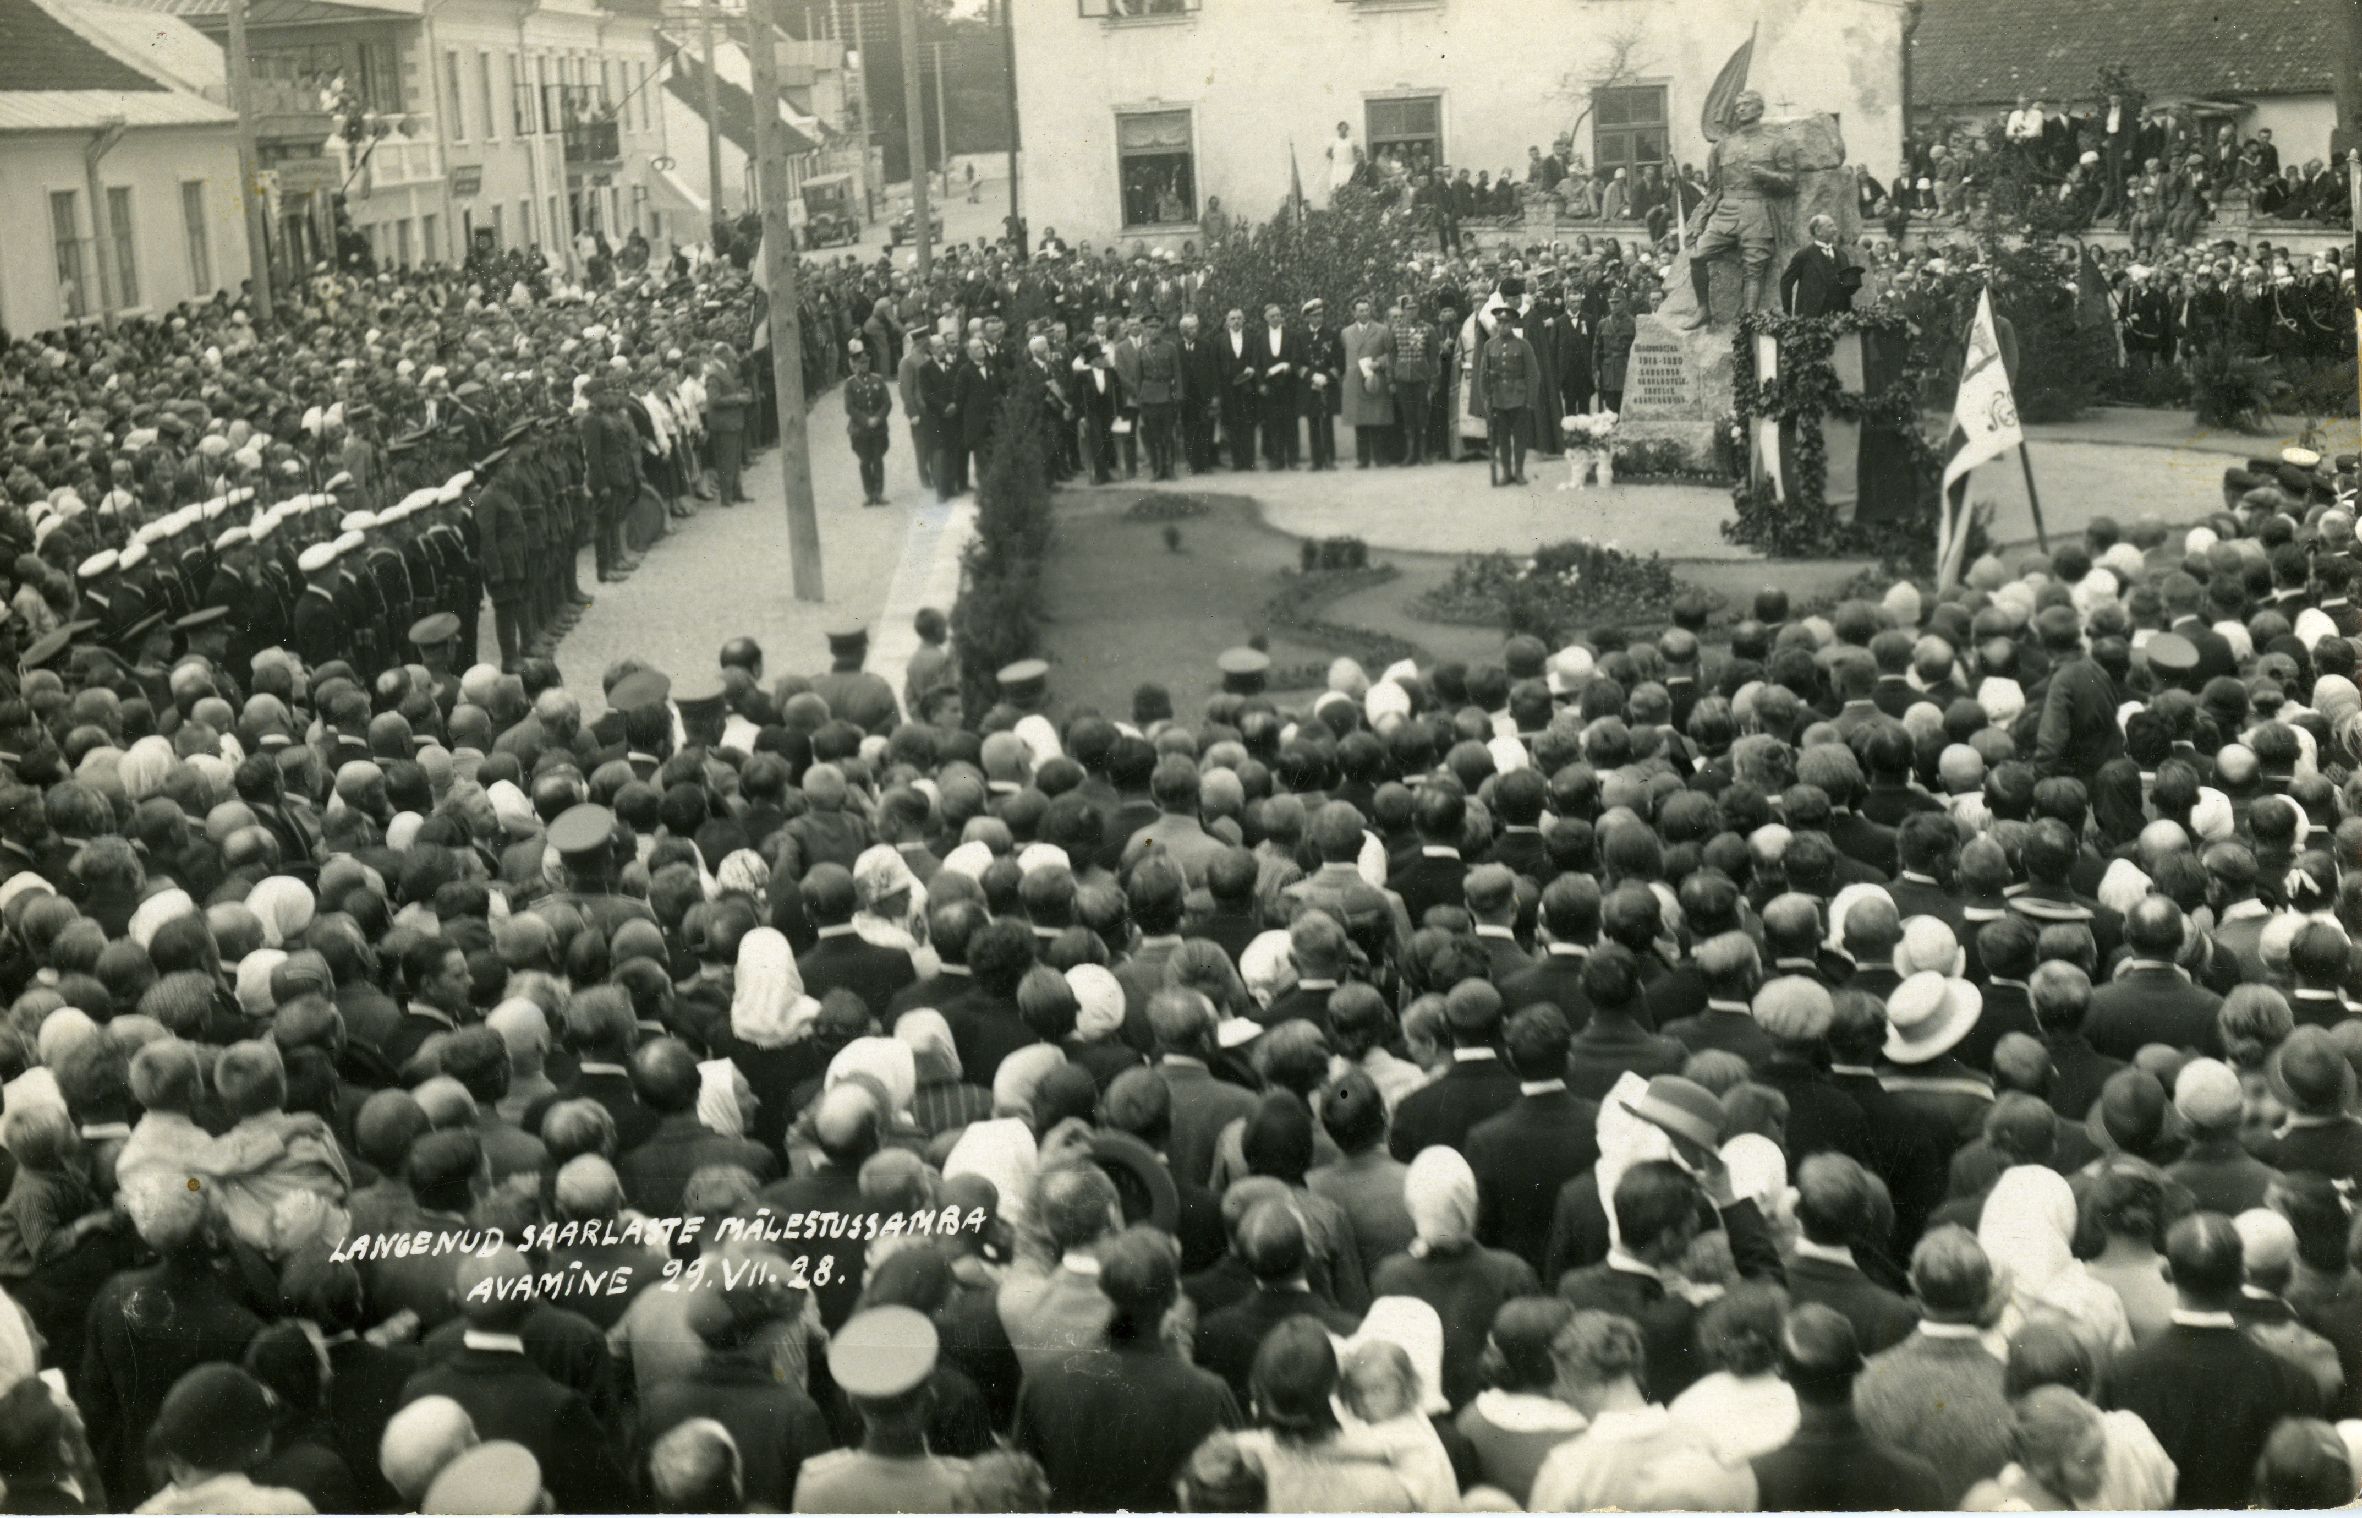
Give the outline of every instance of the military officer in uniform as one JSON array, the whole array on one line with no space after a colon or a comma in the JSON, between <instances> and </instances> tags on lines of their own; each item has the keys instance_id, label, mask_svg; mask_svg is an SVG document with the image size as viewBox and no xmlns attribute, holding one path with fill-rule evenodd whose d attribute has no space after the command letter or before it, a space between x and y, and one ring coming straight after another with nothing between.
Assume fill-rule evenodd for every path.
<instances>
[{"instance_id":1,"label":"military officer in uniform","mask_svg":"<svg viewBox=\"0 0 2362 1518\"><path fill-rule=\"evenodd\" d=\"M866 625L852 624L826 634L832 661L830 670L813 681L813 690L827 702L832 715L855 724L868 734L889 736L901 718L900 706L891 686L884 678L863 668L870 641Z\"/></svg>"},{"instance_id":2,"label":"military officer in uniform","mask_svg":"<svg viewBox=\"0 0 2362 1518\"><path fill-rule=\"evenodd\" d=\"M864 339L854 338L847 344L852 372L843 389L849 439L858 462L866 506L885 506L885 458L891 439L890 418L893 407L892 387L873 368Z\"/></svg>"},{"instance_id":3,"label":"military officer in uniform","mask_svg":"<svg viewBox=\"0 0 2362 1518\"><path fill-rule=\"evenodd\" d=\"M1250 646L1241 646L1224 651L1217 659L1217 667L1222 677L1222 690L1228 694L1251 697L1265 693L1271 660L1268 653Z\"/></svg>"},{"instance_id":4,"label":"military officer in uniform","mask_svg":"<svg viewBox=\"0 0 2362 1518\"><path fill-rule=\"evenodd\" d=\"M116 550L106 549L88 556L77 566L76 575L79 586L80 616L102 627L114 621L115 580L119 555Z\"/></svg>"},{"instance_id":5,"label":"military officer in uniform","mask_svg":"<svg viewBox=\"0 0 2362 1518\"><path fill-rule=\"evenodd\" d=\"M346 626L335 588L338 581L338 551L332 543L321 542L304 549L298 560L298 571L307 579L292 614L292 649L308 666L316 667L345 656L349 645Z\"/></svg>"},{"instance_id":6,"label":"military officer in uniform","mask_svg":"<svg viewBox=\"0 0 2362 1518\"><path fill-rule=\"evenodd\" d=\"M571 906L601 934L610 937L623 922L637 920L655 923L654 913L646 903L615 890L616 856L614 833L617 820L609 809L590 802L568 808L549 824L547 842L559 855L566 887L536 902L530 910L539 915L543 907Z\"/></svg>"},{"instance_id":7,"label":"military officer in uniform","mask_svg":"<svg viewBox=\"0 0 2362 1518\"><path fill-rule=\"evenodd\" d=\"M460 618L449 611L438 611L417 619L408 630L408 637L426 670L438 705L446 715L457 705L460 697L460 684L453 667L453 653L461 633Z\"/></svg>"}]
</instances>

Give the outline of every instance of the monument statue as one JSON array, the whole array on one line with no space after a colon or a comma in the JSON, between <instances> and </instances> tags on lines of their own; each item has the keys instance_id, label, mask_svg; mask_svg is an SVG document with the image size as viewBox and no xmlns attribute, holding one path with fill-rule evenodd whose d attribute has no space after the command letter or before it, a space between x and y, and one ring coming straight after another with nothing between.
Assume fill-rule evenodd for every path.
<instances>
[{"instance_id":1,"label":"monument statue","mask_svg":"<svg viewBox=\"0 0 2362 1518\"><path fill-rule=\"evenodd\" d=\"M1686 330L1702 329L1713 321L1711 282L1714 263L1737 256L1742 267L1738 315L1757 309L1762 303L1780 236L1773 203L1794 197L1798 182L1798 153L1788 137L1764 127L1765 102L1759 93L1748 89L1738 95L1732 105L1731 131L1711 148L1708 161L1708 193L1695 215L1687 262L1697 308L1683 325Z\"/></svg>"}]
</instances>

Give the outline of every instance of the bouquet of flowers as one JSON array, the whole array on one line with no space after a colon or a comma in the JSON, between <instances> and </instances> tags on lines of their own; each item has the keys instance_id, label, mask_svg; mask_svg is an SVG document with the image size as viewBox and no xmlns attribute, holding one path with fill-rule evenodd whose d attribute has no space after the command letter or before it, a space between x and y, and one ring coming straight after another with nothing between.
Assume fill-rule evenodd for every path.
<instances>
[{"instance_id":1,"label":"bouquet of flowers","mask_svg":"<svg viewBox=\"0 0 2362 1518\"><path fill-rule=\"evenodd\" d=\"M1566 439L1570 477L1559 489L1577 490L1586 488L1594 469L1601 486L1614 484L1614 437L1618 416L1610 410L1595 413L1565 416L1560 423Z\"/></svg>"}]
</instances>

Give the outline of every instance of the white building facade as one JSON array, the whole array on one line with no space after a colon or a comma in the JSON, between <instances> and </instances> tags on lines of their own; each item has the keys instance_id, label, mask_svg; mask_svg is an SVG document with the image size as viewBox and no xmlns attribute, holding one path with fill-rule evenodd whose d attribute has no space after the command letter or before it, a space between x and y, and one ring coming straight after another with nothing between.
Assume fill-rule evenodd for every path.
<instances>
[{"instance_id":1,"label":"white building facade","mask_svg":"<svg viewBox=\"0 0 2362 1518\"><path fill-rule=\"evenodd\" d=\"M539 245L570 261L574 236L595 229L619 245L634 227L666 243L686 207L660 183L666 124L659 102L667 55L657 38L658 7L653 0L251 0L247 41L272 264L286 277L339 257L339 219L361 238L382 268L461 260L482 241L501 249ZM173 15L196 28L218 49L226 45L228 0L73 0L91 11Z\"/></svg>"},{"instance_id":2,"label":"white building facade","mask_svg":"<svg viewBox=\"0 0 2362 1518\"><path fill-rule=\"evenodd\" d=\"M1339 121L1369 156L1527 177L1528 152L1572 131L1574 154L1589 165L1635 169L1705 162L1701 108L1733 52L1754 38L1749 82L1768 96L1774 113L1836 112L1852 159L1887 177L1898 167L1903 135L1903 0L1432 0L1013 0L1023 211L1035 235L1171 243L1194 235L1212 198L1224 213L1263 220L1285 204L1293 173L1316 204L1325 197Z\"/></svg>"},{"instance_id":3,"label":"white building facade","mask_svg":"<svg viewBox=\"0 0 2362 1518\"><path fill-rule=\"evenodd\" d=\"M161 315L179 304L237 288L248 275L247 238L237 199L235 115L206 91L204 41L170 20L148 28L143 43L95 23L81 0L0 0L0 105L0 328L15 336L113 317Z\"/></svg>"}]
</instances>

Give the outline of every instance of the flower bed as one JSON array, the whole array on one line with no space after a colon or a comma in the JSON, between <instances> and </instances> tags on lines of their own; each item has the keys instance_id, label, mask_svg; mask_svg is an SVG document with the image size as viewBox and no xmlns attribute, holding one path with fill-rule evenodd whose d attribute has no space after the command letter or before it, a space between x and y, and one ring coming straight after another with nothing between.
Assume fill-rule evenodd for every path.
<instances>
[{"instance_id":1,"label":"flower bed","mask_svg":"<svg viewBox=\"0 0 2362 1518\"><path fill-rule=\"evenodd\" d=\"M1329 543L1352 543L1365 562L1328 568L1309 568L1299 573L1282 573L1282 588L1265 606L1268 624L1298 640L1315 643L1356 660L1372 673L1405 658L1428 663L1429 653L1415 642L1384 632L1323 617L1324 609L1347 595L1395 580L1400 573L1394 565L1366 563L1366 549L1357 538L1304 543L1308 561ZM1284 690L1319 686L1326 681L1327 665L1275 668L1269 676L1272 687Z\"/></svg>"},{"instance_id":2,"label":"flower bed","mask_svg":"<svg viewBox=\"0 0 2362 1518\"><path fill-rule=\"evenodd\" d=\"M1546 545L1529 559L1498 552L1467 556L1454 568L1449 584L1419 600L1418 613L1439 622L1500 626L1509 635L1532 634L1553 645L1583 630L1612 625L1629 628L1669 622L1673 601L1685 588L1671 565L1657 555L1634 556L1614 545L1574 539Z\"/></svg>"}]
</instances>

